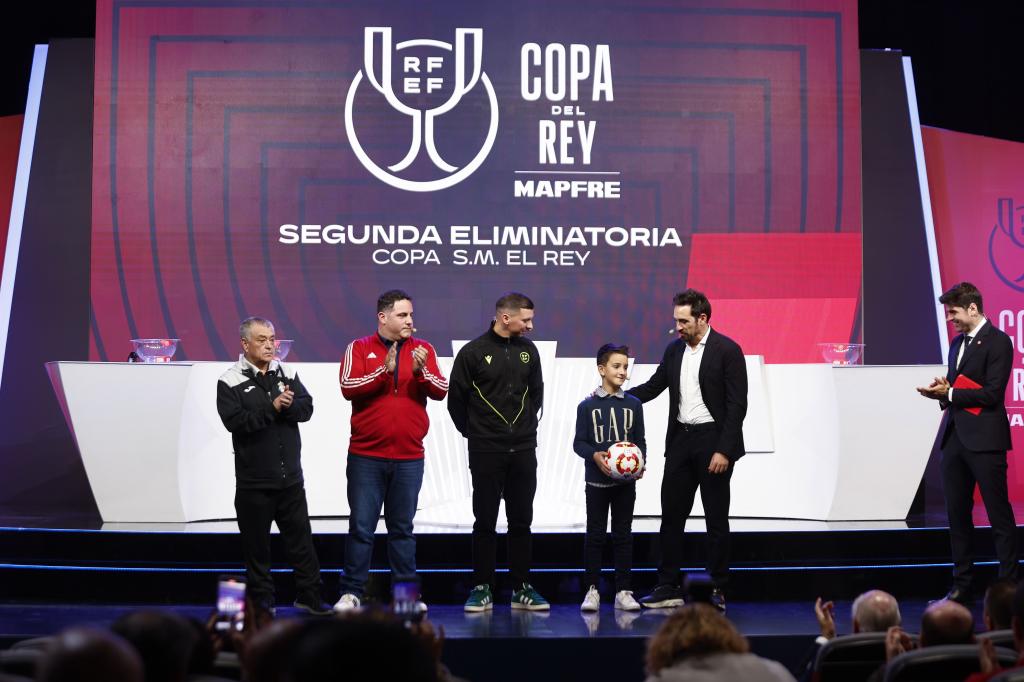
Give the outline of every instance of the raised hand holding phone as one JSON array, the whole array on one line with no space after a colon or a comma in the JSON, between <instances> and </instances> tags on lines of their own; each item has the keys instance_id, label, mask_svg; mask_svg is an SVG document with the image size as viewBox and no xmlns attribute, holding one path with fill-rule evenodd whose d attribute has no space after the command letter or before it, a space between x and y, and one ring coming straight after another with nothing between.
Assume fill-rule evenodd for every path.
<instances>
[{"instance_id":1,"label":"raised hand holding phone","mask_svg":"<svg viewBox=\"0 0 1024 682\"><path fill-rule=\"evenodd\" d=\"M240 631L244 628L246 583L242 578L233 576L223 576L219 579L216 606L217 618L215 629L220 632L233 629Z\"/></svg>"}]
</instances>

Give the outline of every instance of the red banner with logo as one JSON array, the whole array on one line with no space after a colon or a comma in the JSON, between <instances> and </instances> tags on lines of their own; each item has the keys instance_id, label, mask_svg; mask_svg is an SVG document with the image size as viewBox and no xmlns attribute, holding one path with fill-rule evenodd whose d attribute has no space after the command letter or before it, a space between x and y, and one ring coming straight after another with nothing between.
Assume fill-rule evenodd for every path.
<instances>
[{"instance_id":1,"label":"red banner with logo","mask_svg":"<svg viewBox=\"0 0 1024 682\"><path fill-rule=\"evenodd\" d=\"M922 128L937 246L942 290L960 281L970 281L982 291L985 316L1010 336L1014 343L1015 360L1006 394L1006 404L1016 450L1010 452L1008 479L1011 502L1024 502L1024 468L1014 455L1017 451L1024 452L1024 144L932 128Z\"/></svg>"}]
</instances>

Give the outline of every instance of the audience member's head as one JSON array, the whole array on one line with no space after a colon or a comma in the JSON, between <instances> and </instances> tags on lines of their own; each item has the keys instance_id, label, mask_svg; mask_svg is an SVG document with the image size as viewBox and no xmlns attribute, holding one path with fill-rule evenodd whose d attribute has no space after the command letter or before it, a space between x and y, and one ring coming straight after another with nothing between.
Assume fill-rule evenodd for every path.
<instances>
[{"instance_id":1,"label":"audience member's head","mask_svg":"<svg viewBox=\"0 0 1024 682\"><path fill-rule=\"evenodd\" d=\"M1014 634L1015 645L1018 651L1024 652L1024 620L1024 580L1016 586L1016 588L1012 604L1012 615L1011 624Z\"/></svg>"},{"instance_id":2,"label":"audience member's head","mask_svg":"<svg viewBox=\"0 0 1024 682\"><path fill-rule=\"evenodd\" d=\"M327 621L311 621L304 623L293 651L288 678L293 682L321 682L325 680L344 680L348 682L377 682L381 680L401 680L405 682L434 682L438 680L437 663L426 645L415 637L401 622L389 614L369 612L356 614Z\"/></svg>"},{"instance_id":3,"label":"audience member's head","mask_svg":"<svg viewBox=\"0 0 1024 682\"><path fill-rule=\"evenodd\" d=\"M886 632L890 626L897 626L901 624L901 616L897 600L890 594L881 590L871 590L860 595L854 600L851 611L853 633Z\"/></svg>"},{"instance_id":4,"label":"audience member's head","mask_svg":"<svg viewBox=\"0 0 1024 682\"><path fill-rule=\"evenodd\" d=\"M972 613L964 606L954 601L948 600L942 600L929 605L925 610L922 618L920 634L920 647L926 647L953 644L965 644L974 642L974 622Z\"/></svg>"},{"instance_id":5,"label":"audience member's head","mask_svg":"<svg viewBox=\"0 0 1024 682\"><path fill-rule=\"evenodd\" d=\"M143 682L143 668L140 658L133 648L121 638L107 631L83 627L75 627L65 630L56 636L41 663L36 678L39 682L103 682L114 680L121 682Z\"/></svg>"},{"instance_id":6,"label":"audience member's head","mask_svg":"<svg viewBox=\"0 0 1024 682\"><path fill-rule=\"evenodd\" d=\"M205 624L189 616L186 620L194 631L196 638L187 668L187 675L196 675L213 674L217 653L217 648L212 637Z\"/></svg>"},{"instance_id":7,"label":"audience member's head","mask_svg":"<svg viewBox=\"0 0 1024 682\"><path fill-rule=\"evenodd\" d=\"M244 678L249 682L280 682L285 679L285 674L292 659L294 650L303 631L302 624L299 620L276 620L256 632L248 642L244 659Z\"/></svg>"},{"instance_id":8,"label":"audience member's head","mask_svg":"<svg viewBox=\"0 0 1024 682\"><path fill-rule=\"evenodd\" d=\"M112 630L130 643L142 658L145 682L181 682L186 677L198 637L196 630L185 618L173 613L153 611L139 611L121 617L111 626Z\"/></svg>"},{"instance_id":9,"label":"audience member's head","mask_svg":"<svg viewBox=\"0 0 1024 682\"><path fill-rule=\"evenodd\" d=\"M653 676L682 658L720 653L748 653L749 643L724 616L708 604L696 603L686 605L676 610L651 638L648 642L646 662L648 672Z\"/></svg>"},{"instance_id":10,"label":"audience member's head","mask_svg":"<svg viewBox=\"0 0 1024 682\"><path fill-rule=\"evenodd\" d=\"M1015 582L1009 579L1003 578L992 582L984 594L983 619L986 629L990 631L1010 629L1013 615L1013 604L1017 586Z\"/></svg>"}]
</instances>

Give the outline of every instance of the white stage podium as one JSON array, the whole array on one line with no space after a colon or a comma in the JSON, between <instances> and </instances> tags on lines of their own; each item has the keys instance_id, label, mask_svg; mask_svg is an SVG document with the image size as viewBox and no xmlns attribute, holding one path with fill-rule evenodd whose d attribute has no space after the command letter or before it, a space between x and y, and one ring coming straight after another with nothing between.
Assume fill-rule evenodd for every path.
<instances>
[{"instance_id":1,"label":"white stage podium","mask_svg":"<svg viewBox=\"0 0 1024 682\"><path fill-rule=\"evenodd\" d=\"M913 388L946 371L941 365L834 367L825 364L765 365L760 356L748 356L749 408L743 431L748 453L737 465L732 480L731 516L823 520L899 520L905 518L924 471L942 413L935 402L921 398ZM216 412L216 381L229 362L189 362L158 364L51 362L46 366L82 458L101 516L105 522L184 522L233 518L234 474L231 441ZM576 404L598 384L593 359L556 358L556 342L539 342L545 379L545 406L539 434L535 529L584 523L583 462L572 450ZM340 396L338 363L293 363L315 402L312 420L300 426L303 443L302 459L310 512L314 516L347 516L345 461L349 435L350 404ZM445 402L428 401L431 426L425 442L427 457L417 522L464 527L472 525L471 492L465 443L448 418ZM668 391L645 406L649 471L637 485L636 516L659 516ZM653 372L656 365L635 365L630 384L643 383ZM449 357L438 360L447 376L453 360Z\"/></svg>"}]
</instances>

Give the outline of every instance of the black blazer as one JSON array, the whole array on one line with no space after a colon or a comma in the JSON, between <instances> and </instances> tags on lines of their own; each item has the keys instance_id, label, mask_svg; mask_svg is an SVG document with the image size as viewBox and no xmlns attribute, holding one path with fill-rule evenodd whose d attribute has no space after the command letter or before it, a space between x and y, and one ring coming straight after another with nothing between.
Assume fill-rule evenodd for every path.
<instances>
[{"instance_id":1,"label":"black blazer","mask_svg":"<svg viewBox=\"0 0 1024 682\"><path fill-rule=\"evenodd\" d=\"M718 429L718 442L715 448L733 463L745 454L742 430L742 424L746 413L748 385L744 356L739 344L713 329L709 334L703 354L698 379L703 400ZM668 387L670 403L668 426L666 434L666 452L680 424L677 418L680 395L680 374L685 342L679 339L668 345L656 372L647 382L627 391L645 403L656 398Z\"/></svg>"},{"instance_id":2,"label":"black blazer","mask_svg":"<svg viewBox=\"0 0 1024 682\"><path fill-rule=\"evenodd\" d=\"M955 339L949 350L947 379L952 385L959 373L981 385L979 389L954 389L952 405L946 399L939 402L945 412L942 429L942 442L944 446L950 432L950 423L954 424L956 432L964 446L973 451L1004 451L1012 448L1011 433L1004 402L1013 362L1013 344L1008 335L996 327L988 320L965 351L964 357L958 370L955 362L965 338L962 334ZM966 412L968 407L981 407L981 413L977 415Z\"/></svg>"}]
</instances>

